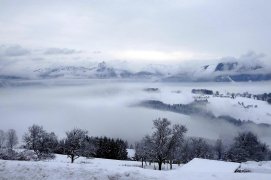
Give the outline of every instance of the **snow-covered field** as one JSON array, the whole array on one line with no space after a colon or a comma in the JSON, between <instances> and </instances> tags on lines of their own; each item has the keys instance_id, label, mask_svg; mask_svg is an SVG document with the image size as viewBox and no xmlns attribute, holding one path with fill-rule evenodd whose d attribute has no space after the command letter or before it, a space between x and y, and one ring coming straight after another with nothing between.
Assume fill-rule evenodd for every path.
<instances>
[{"instance_id":1,"label":"snow-covered field","mask_svg":"<svg viewBox=\"0 0 271 180\"><path fill-rule=\"evenodd\" d=\"M209 172L210 173L214 172L225 173L231 173L235 172L235 170L239 168L240 164L241 163L227 162L214 160L202 159L195 158L180 168L181 171L188 172L200 172L205 173Z\"/></svg>"},{"instance_id":2,"label":"snow-covered field","mask_svg":"<svg viewBox=\"0 0 271 180\"><path fill-rule=\"evenodd\" d=\"M174 166L174 170L165 170L161 171L150 169L143 169L139 167L141 163L133 161L123 161L103 159L92 159L80 158L76 160L74 164L70 163L66 156L57 154L56 159L48 161L31 162L27 161L8 161L0 160L0 180L12 180L16 179L21 180L38 180L36 179L65 180L69 179L80 180L88 179L99 180L140 180L177 180L181 179L188 180L196 180L200 179L207 180L269 180L271 179L270 162L261 163L249 162L243 165L249 168L253 172L247 173L233 173L240 165L237 163L233 163L210 160L195 159L183 166ZM269 171L265 170L269 168Z\"/></svg>"}]
</instances>

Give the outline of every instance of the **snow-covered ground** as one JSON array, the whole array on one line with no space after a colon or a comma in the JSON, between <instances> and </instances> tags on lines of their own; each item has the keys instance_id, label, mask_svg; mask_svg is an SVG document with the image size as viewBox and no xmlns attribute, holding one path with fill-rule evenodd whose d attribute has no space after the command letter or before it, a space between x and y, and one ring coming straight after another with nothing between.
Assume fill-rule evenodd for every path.
<instances>
[{"instance_id":1,"label":"snow-covered ground","mask_svg":"<svg viewBox=\"0 0 271 180\"><path fill-rule=\"evenodd\" d=\"M271 174L271 161L263 161L259 162L250 161L243 163L242 162L240 169L244 170L248 170L252 172L263 173L267 173Z\"/></svg>"},{"instance_id":2,"label":"snow-covered ground","mask_svg":"<svg viewBox=\"0 0 271 180\"><path fill-rule=\"evenodd\" d=\"M270 168L270 162L263 164L248 162L249 167L253 167L258 171L247 173L234 173L234 170L239 167L239 163L234 163L197 159L192 160L191 162L183 166L175 166L173 170L167 170L161 171L149 169L144 169L140 168L140 162L130 161L123 161L103 159L92 159L80 158L76 160L74 164L69 163L69 159L63 155L57 155L56 159L48 161L31 162L27 161L10 161L0 160L0 180L6 180L15 179L25 180L29 179L34 180L38 179L41 180L45 179L56 180L65 180L69 179L81 180L85 179L106 180L155 180L177 180L181 179L188 180L196 180L200 179L207 180L269 180L271 179L271 173L266 171L263 173L258 169L264 169L266 166Z\"/></svg>"},{"instance_id":3,"label":"snow-covered ground","mask_svg":"<svg viewBox=\"0 0 271 180\"><path fill-rule=\"evenodd\" d=\"M127 154L128 152L127 157L131 159L135 157L135 150L133 149L127 149Z\"/></svg>"},{"instance_id":4,"label":"snow-covered ground","mask_svg":"<svg viewBox=\"0 0 271 180\"><path fill-rule=\"evenodd\" d=\"M248 98L241 97L237 97L234 99L230 98L210 97L209 100L210 104L208 104L208 108L212 110L212 111L216 116L225 115L229 115L235 118L236 119L244 120L248 120L252 121L256 123L264 123L271 124L271 119L270 121L271 116L270 111L271 113L271 105L270 105L265 101L256 100ZM246 106L251 105L253 106L250 108L245 108L241 105L238 103L242 103Z\"/></svg>"},{"instance_id":5,"label":"snow-covered ground","mask_svg":"<svg viewBox=\"0 0 271 180\"><path fill-rule=\"evenodd\" d=\"M235 172L235 170L239 168L240 164L241 163L228 162L213 160L204 159L194 158L194 159L187 163L188 164L183 165L181 169L179 170L186 172L201 172L205 173L209 172L210 173L214 172L225 173L231 173Z\"/></svg>"}]
</instances>

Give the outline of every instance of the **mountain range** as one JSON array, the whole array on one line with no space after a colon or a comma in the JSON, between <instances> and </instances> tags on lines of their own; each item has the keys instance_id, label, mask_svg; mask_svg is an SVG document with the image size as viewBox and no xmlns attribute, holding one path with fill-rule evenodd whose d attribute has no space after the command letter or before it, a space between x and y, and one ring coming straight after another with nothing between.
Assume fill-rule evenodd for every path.
<instances>
[{"instance_id":1,"label":"mountain range","mask_svg":"<svg viewBox=\"0 0 271 180\"><path fill-rule=\"evenodd\" d=\"M93 79L126 79L147 80L167 82L206 82L210 81L221 82L227 82L234 81L238 82L243 81L258 81L271 80L271 72L268 72L262 65L258 64L250 64L240 63L236 61L230 62L221 62L214 64L210 64L198 67L194 67L194 69L187 71L183 70L177 66L170 65L154 64L150 64L140 68L137 70L132 70L126 66L119 64L109 64L103 61L92 65L88 67L82 66L58 66L43 68L36 69L28 73L32 76L21 76L9 74L0 74L0 79L45 79L60 78Z\"/></svg>"}]
</instances>

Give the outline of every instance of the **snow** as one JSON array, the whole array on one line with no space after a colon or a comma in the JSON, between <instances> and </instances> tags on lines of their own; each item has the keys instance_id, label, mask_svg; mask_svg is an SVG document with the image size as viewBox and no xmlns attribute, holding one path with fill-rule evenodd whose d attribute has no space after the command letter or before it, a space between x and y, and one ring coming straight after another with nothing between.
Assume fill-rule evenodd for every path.
<instances>
[{"instance_id":1,"label":"snow","mask_svg":"<svg viewBox=\"0 0 271 180\"><path fill-rule=\"evenodd\" d=\"M135 150L133 149L127 149L127 154L128 152L127 157L131 159L135 157Z\"/></svg>"},{"instance_id":2,"label":"snow","mask_svg":"<svg viewBox=\"0 0 271 180\"><path fill-rule=\"evenodd\" d=\"M100 180L107 179L111 180L116 179L157 179L160 175L159 173L153 174L154 170L143 169L145 170L135 166L139 166L140 162L126 161L111 160L103 159L92 159L80 158L76 160L74 164L71 164L67 158L63 155L57 155L56 159L48 161L31 162L27 161L8 161L0 160L0 179L57 179L61 180L74 179L78 180L83 179L95 179Z\"/></svg>"},{"instance_id":3,"label":"snow","mask_svg":"<svg viewBox=\"0 0 271 180\"><path fill-rule=\"evenodd\" d=\"M221 172L226 173L235 172L235 170L239 168L240 164L240 163L227 162L214 160L202 159L198 158L194 158L193 160L182 166L181 171L188 172Z\"/></svg>"},{"instance_id":4,"label":"snow","mask_svg":"<svg viewBox=\"0 0 271 180\"><path fill-rule=\"evenodd\" d=\"M211 97L207 100L211 103L209 105L208 103L208 108L212 110L212 111L216 116L225 115L230 115L236 119L245 120L245 121L250 120L256 123L264 123L271 124L270 119L271 106L265 101L255 100L255 99L240 97L236 97L235 99L229 98ZM245 108L237 103L244 103L245 106L251 105L254 107L249 108ZM220 105L223 104L223 106ZM256 105L257 107L254 106Z\"/></svg>"},{"instance_id":5,"label":"snow","mask_svg":"<svg viewBox=\"0 0 271 180\"><path fill-rule=\"evenodd\" d=\"M234 169L238 167L239 163L233 163L217 161L213 160L197 159L192 160L191 162L181 167L175 167L175 170L162 171L147 169L143 169L139 167L141 163L134 161L125 161L102 159L88 159L81 157L76 160L74 164L69 163L69 159L63 155L56 155L56 159L47 161L40 161L36 162L32 161L10 161L0 160L0 179L22 179L26 180L31 179L48 180L46 179L55 180L70 180L74 179L79 180L89 179L106 180L135 180L139 179L146 180L180 180L178 179L193 180L253 180L257 179L262 180L271 180L271 172L260 173L259 169L256 173L233 173ZM251 167L257 164L256 162L248 162L248 165ZM266 162L265 165L270 167L271 162ZM262 167L258 165L258 169Z\"/></svg>"},{"instance_id":6,"label":"snow","mask_svg":"<svg viewBox=\"0 0 271 180\"><path fill-rule=\"evenodd\" d=\"M216 116L230 116L236 119L239 119L243 121L252 121L258 124L261 123L271 124L270 118L271 116L271 106L265 101L258 100L251 98L241 97L237 97L233 99L229 97L217 97L212 95L208 97L208 101L207 108ZM158 100L163 102L167 104L188 104L194 101L194 97L198 97L199 95L190 93L192 89L201 89L201 86L195 87L187 85L185 86L177 86L170 85L172 86L166 86L162 87L156 86L154 87L159 87L160 92L156 93L148 94L148 97L146 94L142 94L143 100L148 99ZM234 92L243 93L247 91L253 94L259 94L263 92L257 90L257 83L256 82L255 87L251 87L247 85L244 85L244 89L240 89L236 90L231 87L224 87L221 83L221 88L217 85L213 87L203 87L204 89L208 89L214 92L218 91L225 96L227 92ZM249 108L243 107L251 105L253 106ZM244 106L238 104L243 102ZM265 92L270 92L267 88ZM262 86L264 90L266 87Z\"/></svg>"},{"instance_id":7,"label":"snow","mask_svg":"<svg viewBox=\"0 0 271 180\"><path fill-rule=\"evenodd\" d=\"M241 167L240 169L244 170L248 170L252 172L261 173L267 173L271 174L271 161L263 161L259 162L251 161L247 161L249 162L241 163Z\"/></svg>"},{"instance_id":8,"label":"snow","mask_svg":"<svg viewBox=\"0 0 271 180\"><path fill-rule=\"evenodd\" d=\"M215 64L211 64L206 67L205 65L205 68L203 67L200 68L195 71L193 75L195 76L193 77L200 78L209 78L214 75L215 70L217 65Z\"/></svg>"}]
</instances>

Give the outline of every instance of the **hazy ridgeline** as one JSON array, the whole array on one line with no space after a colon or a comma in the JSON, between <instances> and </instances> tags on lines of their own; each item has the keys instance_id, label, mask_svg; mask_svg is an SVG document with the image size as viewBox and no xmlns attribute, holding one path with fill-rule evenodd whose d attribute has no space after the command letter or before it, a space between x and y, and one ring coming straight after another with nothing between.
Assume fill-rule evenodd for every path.
<instances>
[{"instance_id":1,"label":"hazy ridgeline","mask_svg":"<svg viewBox=\"0 0 271 180\"><path fill-rule=\"evenodd\" d=\"M174 123L180 123L184 125L189 129L186 135L193 136L198 136L213 139L221 138L230 139L237 134L240 129L231 124L224 122L214 122L202 117L188 116L170 112L154 110L132 106L139 101L149 99L160 100L167 103L187 103L191 101L185 94L193 88L208 88L215 91L226 92L242 92L246 91L257 94L258 93L269 92L270 82L246 83L159 83L137 82L110 82L106 80L75 80L57 81L46 80L42 81L34 81L21 83L16 83L11 86L0 88L0 100L1 128L5 130L13 128L17 131L20 138L30 125L34 124L38 124L51 131L55 132L58 136L63 137L66 130L76 127L88 130L91 135L96 136L104 136L117 137L125 139L132 143L142 138L144 134L150 132L153 120L159 117L165 117L169 119ZM252 131L257 132L260 138L271 145L271 133L270 129L249 127ZM144 88L149 88L152 87L159 88L160 92L154 93L143 91ZM176 91L181 91L181 93L172 93Z\"/></svg>"}]
</instances>

